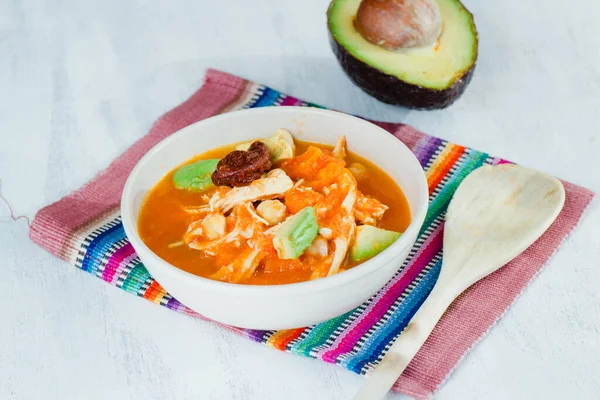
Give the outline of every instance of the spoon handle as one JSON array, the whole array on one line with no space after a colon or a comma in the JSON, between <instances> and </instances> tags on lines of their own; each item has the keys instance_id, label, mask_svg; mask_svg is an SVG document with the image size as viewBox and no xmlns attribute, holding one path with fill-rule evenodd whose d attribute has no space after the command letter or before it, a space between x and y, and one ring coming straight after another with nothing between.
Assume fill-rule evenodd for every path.
<instances>
[{"instance_id":1,"label":"spoon handle","mask_svg":"<svg viewBox=\"0 0 600 400\"><path fill-rule=\"evenodd\" d=\"M354 400L370 400L383 399L425 342L439 320L457 295L443 286L436 285L426 300L415 314L399 337L394 343L380 363L366 380L359 392L355 395Z\"/></svg>"}]
</instances>

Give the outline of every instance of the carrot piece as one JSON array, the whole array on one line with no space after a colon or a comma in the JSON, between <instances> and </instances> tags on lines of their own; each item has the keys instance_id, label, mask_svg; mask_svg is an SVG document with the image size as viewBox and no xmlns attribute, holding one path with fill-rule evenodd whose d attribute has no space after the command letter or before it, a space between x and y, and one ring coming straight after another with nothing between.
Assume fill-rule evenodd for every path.
<instances>
[{"instance_id":1,"label":"carrot piece","mask_svg":"<svg viewBox=\"0 0 600 400\"><path fill-rule=\"evenodd\" d=\"M319 189L332 183L336 180L343 171L345 163L328 152L313 146L310 146L302 155L288 160L282 164L281 168L293 179L305 179L308 185L313 187Z\"/></svg>"},{"instance_id":2,"label":"carrot piece","mask_svg":"<svg viewBox=\"0 0 600 400\"><path fill-rule=\"evenodd\" d=\"M280 167L293 179L308 178L316 172L318 167L319 161L323 154L322 150L311 145L304 153L299 156L290 159L284 162Z\"/></svg>"},{"instance_id":3,"label":"carrot piece","mask_svg":"<svg viewBox=\"0 0 600 400\"><path fill-rule=\"evenodd\" d=\"M312 187L318 190L330 185L338 180L344 169L343 165L336 162L331 162L324 165L317 173L314 179L307 181Z\"/></svg>"},{"instance_id":4,"label":"carrot piece","mask_svg":"<svg viewBox=\"0 0 600 400\"><path fill-rule=\"evenodd\" d=\"M308 188L292 188L286 193L285 198L285 204L288 210L291 214L295 214L304 208L308 206L313 206L319 202L323 197L322 195Z\"/></svg>"}]
</instances>

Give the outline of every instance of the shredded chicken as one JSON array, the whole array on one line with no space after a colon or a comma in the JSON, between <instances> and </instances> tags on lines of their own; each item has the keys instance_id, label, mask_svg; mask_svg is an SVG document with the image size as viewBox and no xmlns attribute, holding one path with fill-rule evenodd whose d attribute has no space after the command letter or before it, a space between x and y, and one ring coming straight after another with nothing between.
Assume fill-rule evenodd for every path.
<instances>
[{"instance_id":1,"label":"shredded chicken","mask_svg":"<svg viewBox=\"0 0 600 400\"><path fill-rule=\"evenodd\" d=\"M388 207L380 202L380 201L374 198L366 196L361 193L358 193L354 210L354 217L360 224L371 225L375 226L377 223L383 216Z\"/></svg>"},{"instance_id":2,"label":"shredded chicken","mask_svg":"<svg viewBox=\"0 0 600 400\"><path fill-rule=\"evenodd\" d=\"M249 202L236 206L235 211L236 223L233 230L225 236L224 240L227 242L231 242L241 237L247 239L251 237L256 233L261 233L264 229L263 225L267 225L264 220L257 216L254 209L254 206Z\"/></svg>"},{"instance_id":3,"label":"shredded chicken","mask_svg":"<svg viewBox=\"0 0 600 400\"><path fill-rule=\"evenodd\" d=\"M232 239L237 242L244 237L247 248L234 261L227 265L220 268L217 272L211 276L215 279L237 283L241 283L247 281L253 274L268 251L268 247L272 247L272 240L280 225L277 225L267 230L264 230L263 224L254 219L248 223L248 218L243 217L245 213L252 213L253 207L251 203L246 203L243 209L238 211L238 221L235 228L225 239L227 241ZM234 237L236 231L240 234ZM242 220L246 222L238 222Z\"/></svg>"},{"instance_id":4,"label":"shredded chicken","mask_svg":"<svg viewBox=\"0 0 600 400\"><path fill-rule=\"evenodd\" d=\"M341 160L345 160L346 154L346 139L344 135L338 137L338 140L335 146L333 151L333 155L337 158Z\"/></svg>"},{"instance_id":5,"label":"shredded chicken","mask_svg":"<svg viewBox=\"0 0 600 400\"><path fill-rule=\"evenodd\" d=\"M198 236L202 236L203 232L202 224L203 220L202 218L202 220L198 220L193 222L189 225L187 230L185 234L184 235L184 240L182 240L186 243L189 243L194 237Z\"/></svg>"},{"instance_id":6,"label":"shredded chicken","mask_svg":"<svg viewBox=\"0 0 600 400\"><path fill-rule=\"evenodd\" d=\"M222 190L215 192L209 202L211 210L218 210L224 213L232 209L235 205L246 202L250 202L277 197L283 194L293 186L293 182L282 169L274 169L268 173L265 177L254 181L247 186L237 187L227 190Z\"/></svg>"},{"instance_id":7,"label":"shredded chicken","mask_svg":"<svg viewBox=\"0 0 600 400\"><path fill-rule=\"evenodd\" d=\"M207 205L203 205L205 206L193 206L183 207L183 210L187 213L196 215L200 215L209 213L211 211L209 206Z\"/></svg>"},{"instance_id":8,"label":"shredded chicken","mask_svg":"<svg viewBox=\"0 0 600 400\"><path fill-rule=\"evenodd\" d=\"M359 163L352 163L348 168L355 177L358 181L365 180L369 177L369 172L365 166L363 164Z\"/></svg>"},{"instance_id":9,"label":"shredded chicken","mask_svg":"<svg viewBox=\"0 0 600 400\"><path fill-rule=\"evenodd\" d=\"M334 238L335 249L334 256L331 266L328 271L327 276L337 273L346 256L350 242L353 238L356 225L352 212L354 204L356 200L356 187L352 186L342 205L342 213L341 217L342 227L340 235Z\"/></svg>"},{"instance_id":10,"label":"shredded chicken","mask_svg":"<svg viewBox=\"0 0 600 400\"><path fill-rule=\"evenodd\" d=\"M346 256L350 244L354 237L356 223L353 214L353 210L357 195L356 182L350 173L345 173L340 178L339 183L336 187L336 191L346 193L339 209L337 209L330 222L332 226L321 228L321 230L325 229L324 233L329 234L328 229L331 231L331 235L335 248L333 255L328 262L313 271L310 279L315 279L325 276L329 276L337 273Z\"/></svg>"},{"instance_id":11,"label":"shredded chicken","mask_svg":"<svg viewBox=\"0 0 600 400\"><path fill-rule=\"evenodd\" d=\"M254 209L254 207L248 207L249 211L253 218L258 222L265 225L270 225L269 222L262 217L258 214L257 210Z\"/></svg>"},{"instance_id":12,"label":"shredded chicken","mask_svg":"<svg viewBox=\"0 0 600 400\"><path fill-rule=\"evenodd\" d=\"M245 241L254 235L262 233L267 222L257 215L252 204L249 202L235 206L232 214L229 218L235 220L235 226L228 232L220 230L222 226L221 218L214 218L213 215L219 215L223 218L222 214L214 213L210 214L202 220L194 221L189 225L188 230L184 236L184 242L191 248L214 254L219 245L226 243L233 243ZM209 233L205 226L209 226L214 223L211 221L216 221L215 230L217 235Z\"/></svg>"},{"instance_id":13,"label":"shredded chicken","mask_svg":"<svg viewBox=\"0 0 600 400\"><path fill-rule=\"evenodd\" d=\"M260 263L261 247L250 247L230 264L222 267L210 277L214 279L236 283L247 281L252 275Z\"/></svg>"}]
</instances>

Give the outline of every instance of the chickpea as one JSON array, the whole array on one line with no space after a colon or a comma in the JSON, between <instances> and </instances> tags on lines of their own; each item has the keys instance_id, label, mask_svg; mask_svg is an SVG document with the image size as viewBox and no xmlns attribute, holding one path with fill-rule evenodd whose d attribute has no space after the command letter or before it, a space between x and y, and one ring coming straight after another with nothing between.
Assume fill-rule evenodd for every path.
<instances>
[{"instance_id":1,"label":"chickpea","mask_svg":"<svg viewBox=\"0 0 600 400\"><path fill-rule=\"evenodd\" d=\"M265 200L260 203L256 209L258 215L267 221L270 225L274 225L281 222L286 218L287 212L286 206L282 202L278 200Z\"/></svg>"}]
</instances>

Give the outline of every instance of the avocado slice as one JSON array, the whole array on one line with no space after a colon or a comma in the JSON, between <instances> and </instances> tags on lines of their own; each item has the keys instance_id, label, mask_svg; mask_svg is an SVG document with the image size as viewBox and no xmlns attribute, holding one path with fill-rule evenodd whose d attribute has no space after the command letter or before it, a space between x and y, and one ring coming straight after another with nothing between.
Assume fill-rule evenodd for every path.
<instances>
[{"instance_id":1,"label":"avocado slice","mask_svg":"<svg viewBox=\"0 0 600 400\"><path fill-rule=\"evenodd\" d=\"M401 233L386 230L368 225L357 226L355 241L350 250L350 259L354 262L360 262L373 257L385 250L387 248L401 236Z\"/></svg>"},{"instance_id":2,"label":"avocado slice","mask_svg":"<svg viewBox=\"0 0 600 400\"><path fill-rule=\"evenodd\" d=\"M309 206L304 208L294 215L286 219L283 223L273 239L273 245L280 259L295 259L301 256L304 252L311 244L318 234L319 228L317 223L315 211L313 207Z\"/></svg>"},{"instance_id":3,"label":"avocado slice","mask_svg":"<svg viewBox=\"0 0 600 400\"><path fill-rule=\"evenodd\" d=\"M179 168L173 175L173 183L175 188L198 192L204 191L214 186L211 177L212 174L216 169L219 159L208 159L206 160L200 160L191 164L185 165Z\"/></svg>"},{"instance_id":4,"label":"avocado slice","mask_svg":"<svg viewBox=\"0 0 600 400\"><path fill-rule=\"evenodd\" d=\"M333 0L327 12L331 46L341 66L350 79L365 92L383 102L418 109L434 109L447 107L462 95L471 79L476 63L478 44L478 37L472 14L457 0L420 0L436 2L441 16L442 32L434 43L393 50L384 47L385 41L374 43L364 38L357 29L357 15L361 2L374 3L370 0ZM368 22L386 23L390 22L372 18ZM379 32L386 32L385 27L380 27ZM384 3L389 0L377 0Z\"/></svg>"}]
</instances>

